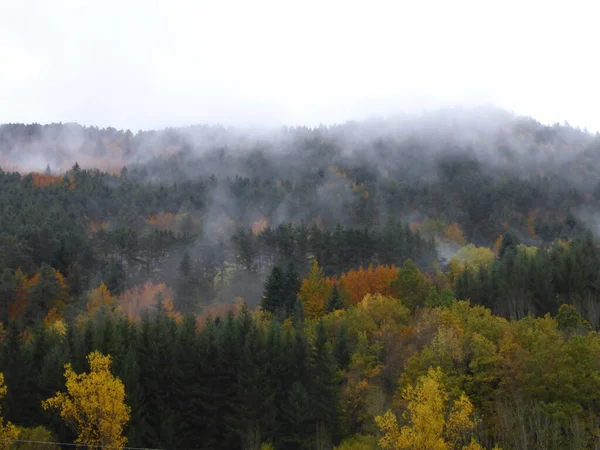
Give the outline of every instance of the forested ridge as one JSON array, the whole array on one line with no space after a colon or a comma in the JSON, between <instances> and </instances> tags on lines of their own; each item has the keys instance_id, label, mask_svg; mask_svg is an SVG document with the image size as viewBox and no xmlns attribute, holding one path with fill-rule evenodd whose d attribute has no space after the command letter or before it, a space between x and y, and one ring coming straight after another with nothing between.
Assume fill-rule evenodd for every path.
<instances>
[{"instance_id":1,"label":"forested ridge","mask_svg":"<svg viewBox=\"0 0 600 450\"><path fill-rule=\"evenodd\" d=\"M566 449L600 448L600 247L597 240L600 193L600 137L566 124L549 126L498 110L446 110L414 118L378 119L327 127L248 130L203 126L140 132L66 124L0 124L0 381L0 448L41 448L37 441L174 449Z\"/></svg>"}]
</instances>

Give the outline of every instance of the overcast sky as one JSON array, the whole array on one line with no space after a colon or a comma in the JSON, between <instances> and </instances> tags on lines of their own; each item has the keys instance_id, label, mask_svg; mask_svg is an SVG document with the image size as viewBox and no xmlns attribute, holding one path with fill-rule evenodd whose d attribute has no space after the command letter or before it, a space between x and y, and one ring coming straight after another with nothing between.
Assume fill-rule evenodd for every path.
<instances>
[{"instance_id":1,"label":"overcast sky","mask_svg":"<svg viewBox=\"0 0 600 450\"><path fill-rule=\"evenodd\" d=\"M511 1L421 0L400 1L256 0L167 1L101 0L0 0L0 122L75 122L136 130L202 123L282 125L330 123L452 104L494 104L548 123L565 121L595 131L600 129L600 65L596 50L600 38L595 1Z\"/></svg>"}]
</instances>

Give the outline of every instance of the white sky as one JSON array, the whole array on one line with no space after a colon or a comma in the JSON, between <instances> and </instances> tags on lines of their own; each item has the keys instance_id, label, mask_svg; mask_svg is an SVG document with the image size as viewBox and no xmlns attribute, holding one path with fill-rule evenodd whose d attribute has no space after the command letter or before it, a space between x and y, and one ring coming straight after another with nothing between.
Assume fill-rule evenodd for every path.
<instances>
[{"instance_id":1,"label":"white sky","mask_svg":"<svg viewBox=\"0 0 600 450\"><path fill-rule=\"evenodd\" d=\"M76 122L91 125L136 129L203 123L280 125L329 123L450 104L494 104L548 123L565 121L595 131L600 129L600 64L597 56L600 31L596 21L600 9L594 1L468 0L351 1L305 0L296 2L281 0L140 1L128 0L0 0L0 122Z\"/></svg>"}]
</instances>

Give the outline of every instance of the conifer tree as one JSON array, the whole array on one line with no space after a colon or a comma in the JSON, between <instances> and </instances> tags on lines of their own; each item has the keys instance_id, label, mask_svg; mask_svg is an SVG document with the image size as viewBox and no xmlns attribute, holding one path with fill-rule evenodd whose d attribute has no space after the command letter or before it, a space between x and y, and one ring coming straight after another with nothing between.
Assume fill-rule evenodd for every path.
<instances>
[{"instance_id":1,"label":"conifer tree","mask_svg":"<svg viewBox=\"0 0 600 450\"><path fill-rule=\"evenodd\" d=\"M336 282L333 286L327 304L327 312L332 312L336 310L343 309L344 305L343 304L343 299L341 298Z\"/></svg>"},{"instance_id":2,"label":"conifer tree","mask_svg":"<svg viewBox=\"0 0 600 450\"><path fill-rule=\"evenodd\" d=\"M265 311L275 314L279 312L284 304L286 291L285 280L284 274L281 271L278 266L274 266L265 284L263 296L261 302L261 308Z\"/></svg>"},{"instance_id":3,"label":"conifer tree","mask_svg":"<svg viewBox=\"0 0 600 450\"><path fill-rule=\"evenodd\" d=\"M312 418L313 432L318 432L325 431L327 435L333 438L337 437L338 425L339 391L339 382L337 374L337 365L331 352L324 323L320 320L316 328L316 335L310 353L309 365L310 381L309 389L308 389L312 407Z\"/></svg>"},{"instance_id":4,"label":"conifer tree","mask_svg":"<svg viewBox=\"0 0 600 450\"><path fill-rule=\"evenodd\" d=\"M288 317L294 314L298 300L297 296L302 283L299 277L293 262L290 262L284 274L284 295L285 315Z\"/></svg>"}]
</instances>

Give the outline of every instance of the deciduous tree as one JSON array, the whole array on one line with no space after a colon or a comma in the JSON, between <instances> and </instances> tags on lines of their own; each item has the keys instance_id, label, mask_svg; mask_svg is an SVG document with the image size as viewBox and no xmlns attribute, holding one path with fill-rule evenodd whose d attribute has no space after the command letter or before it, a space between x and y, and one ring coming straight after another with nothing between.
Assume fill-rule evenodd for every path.
<instances>
[{"instance_id":1,"label":"deciduous tree","mask_svg":"<svg viewBox=\"0 0 600 450\"><path fill-rule=\"evenodd\" d=\"M91 372L78 374L73 371L70 363L65 365L66 393L60 392L54 396L42 402L42 408L58 410L60 415L67 424L71 428L77 433L76 444L87 445L91 448L100 448L104 446L111 446L115 448L121 448L126 444L127 438L123 436L123 429L130 417L130 407L125 404L125 389L121 380L113 376L110 371L111 359L110 355L105 356L98 352L93 352L87 357Z\"/></svg>"},{"instance_id":2,"label":"deciduous tree","mask_svg":"<svg viewBox=\"0 0 600 450\"><path fill-rule=\"evenodd\" d=\"M403 392L402 396L407 403L403 416L407 423L400 428L393 412L387 411L384 415L375 417L376 423L384 434L380 441L381 448L388 450L444 450L458 448L473 450L482 448L476 443L471 441L471 435L476 423L473 417L473 407L467 396L463 394L455 401L452 409L448 411L448 395L442 383L443 374L440 368L430 368L427 374L419 378L416 386L408 385Z\"/></svg>"},{"instance_id":3,"label":"deciduous tree","mask_svg":"<svg viewBox=\"0 0 600 450\"><path fill-rule=\"evenodd\" d=\"M317 261L315 260L307 278L303 280L298 295L303 305L305 314L310 318L314 318L322 316L325 312L328 300L331 294L332 284L324 275Z\"/></svg>"},{"instance_id":4,"label":"deciduous tree","mask_svg":"<svg viewBox=\"0 0 600 450\"><path fill-rule=\"evenodd\" d=\"M1 415L1 406L0 409L0 450L8 450L11 445L11 441L18 438L19 432L16 426L15 426L10 422L5 423ZM7 388L4 382L4 375L0 372L0 401L5 397L7 392Z\"/></svg>"}]
</instances>

